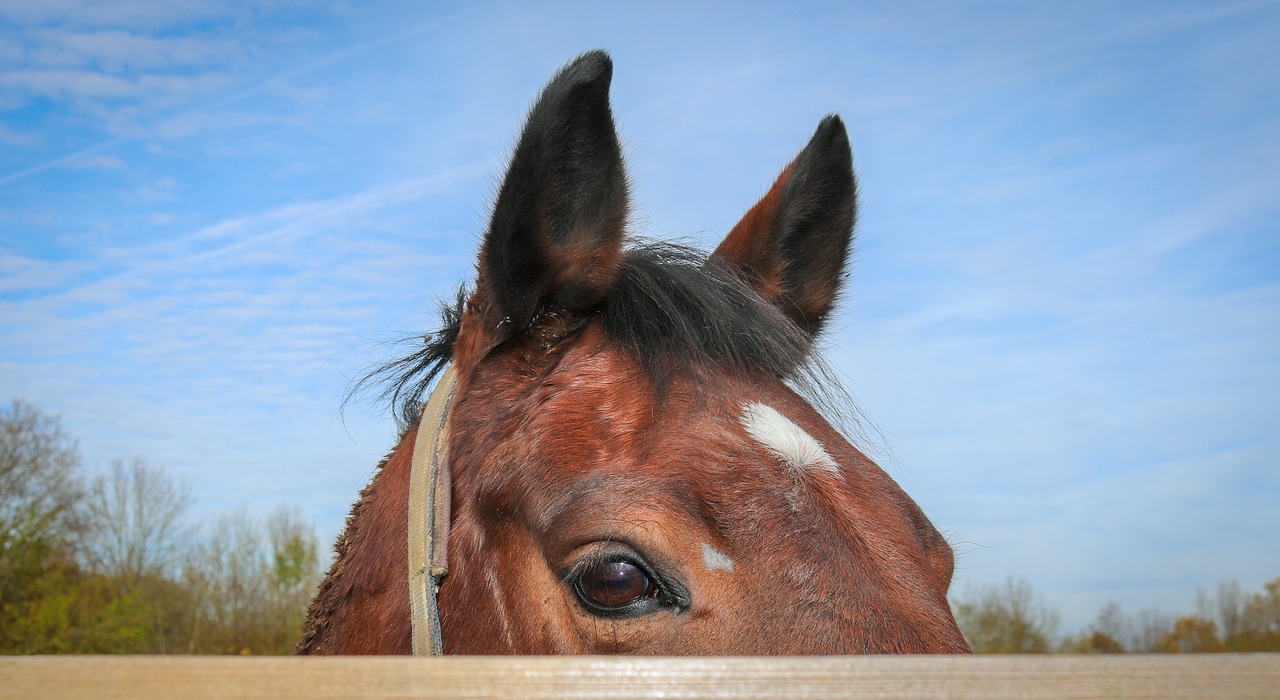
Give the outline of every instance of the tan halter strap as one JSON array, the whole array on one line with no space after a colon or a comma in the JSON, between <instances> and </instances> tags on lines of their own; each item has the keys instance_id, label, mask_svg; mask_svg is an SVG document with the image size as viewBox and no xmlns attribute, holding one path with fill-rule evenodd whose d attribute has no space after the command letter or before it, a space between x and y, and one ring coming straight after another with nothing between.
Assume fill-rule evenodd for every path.
<instances>
[{"instance_id":1,"label":"tan halter strap","mask_svg":"<svg viewBox=\"0 0 1280 700\"><path fill-rule=\"evenodd\" d=\"M443 371L422 412L414 447L411 470L408 515L408 561L413 655L443 655L443 647L437 599L441 581L448 571L447 551L451 516L451 486L448 457L449 414L457 383L456 373L452 365L447 365Z\"/></svg>"}]
</instances>

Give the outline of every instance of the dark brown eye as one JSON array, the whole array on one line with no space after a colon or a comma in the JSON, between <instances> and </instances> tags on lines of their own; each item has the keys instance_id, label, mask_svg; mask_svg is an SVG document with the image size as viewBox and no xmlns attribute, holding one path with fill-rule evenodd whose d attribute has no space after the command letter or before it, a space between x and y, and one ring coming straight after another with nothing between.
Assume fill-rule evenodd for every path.
<instances>
[{"instance_id":1,"label":"dark brown eye","mask_svg":"<svg viewBox=\"0 0 1280 700\"><path fill-rule=\"evenodd\" d=\"M607 561L595 564L583 571L576 580L576 586L581 597L588 603L606 610L616 610L657 593L657 588L646 573L637 565L628 561Z\"/></svg>"}]
</instances>

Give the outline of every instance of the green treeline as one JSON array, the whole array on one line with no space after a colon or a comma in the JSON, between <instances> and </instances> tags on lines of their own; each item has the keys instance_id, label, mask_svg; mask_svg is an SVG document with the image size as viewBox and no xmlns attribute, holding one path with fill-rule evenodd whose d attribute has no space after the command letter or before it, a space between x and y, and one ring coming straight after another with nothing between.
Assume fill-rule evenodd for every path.
<instances>
[{"instance_id":1,"label":"green treeline","mask_svg":"<svg viewBox=\"0 0 1280 700\"><path fill-rule=\"evenodd\" d=\"M307 604L319 580L317 537L296 512L282 507L263 522L239 512L196 527L186 516L193 501L190 491L140 459L114 462L108 474L89 479L81 468L74 440L64 432L59 420L19 400L0 408L0 654L116 653L289 654L296 643Z\"/></svg>"}]
</instances>

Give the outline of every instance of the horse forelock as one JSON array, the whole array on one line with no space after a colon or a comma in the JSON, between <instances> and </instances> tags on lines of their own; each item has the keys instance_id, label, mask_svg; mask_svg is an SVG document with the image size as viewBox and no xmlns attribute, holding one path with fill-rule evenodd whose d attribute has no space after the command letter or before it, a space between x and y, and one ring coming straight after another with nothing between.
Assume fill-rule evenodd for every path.
<instances>
[{"instance_id":1,"label":"horse forelock","mask_svg":"<svg viewBox=\"0 0 1280 700\"><path fill-rule=\"evenodd\" d=\"M527 332L506 342L507 346L525 344L536 353L544 353L557 343L556 329L572 333L591 321L599 321L609 340L637 358L652 379L659 394L672 374L709 369L756 373L787 382L824 411L840 428L866 440L860 413L813 347L814 339L716 257L686 246L648 241L625 250L614 287L596 308L577 316L577 322L565 322L565 311L544 303ZM485 334L486 329L463 332L467 307L485 302L463 286L454 299L440 305L441 326L407 354L375 368L353 385L352 394L379 385L381 398L390 401L401 431L415 425L424 397L442 368L458 355L489 353L486 338L468 337Z\"/></svg>"}]
</instances>

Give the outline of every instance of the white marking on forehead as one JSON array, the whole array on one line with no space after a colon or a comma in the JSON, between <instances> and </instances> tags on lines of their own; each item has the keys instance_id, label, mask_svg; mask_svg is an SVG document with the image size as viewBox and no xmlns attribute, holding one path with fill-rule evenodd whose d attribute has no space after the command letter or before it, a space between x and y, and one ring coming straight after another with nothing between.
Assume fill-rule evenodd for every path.
<instances>
[{"instance_id":1,"label":"white marking on forehead","mask_svg":"<svg viewBox=\"0 0 1280 700\"><path fill-rule=\"evenodd\" d=\"M702 548L704 565L710 570L724 570L732 572L734 568L734 563L732 559L709 544L704 542Z\"/></svg>"},{"instance_id":2,"label":"white marking on forehead","mask_svg":"<svg viewBox=\"0 0 1280 700\"><path fill-rule=\"evenodd\" d=\"M770 406L760 403L751 403L744 406L741 421L749 435L785 464L799 472L814 469L840 474L840 467L819 442L795 423Z\"/></svg>"}]
</instances>

